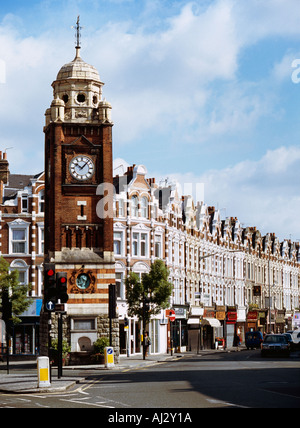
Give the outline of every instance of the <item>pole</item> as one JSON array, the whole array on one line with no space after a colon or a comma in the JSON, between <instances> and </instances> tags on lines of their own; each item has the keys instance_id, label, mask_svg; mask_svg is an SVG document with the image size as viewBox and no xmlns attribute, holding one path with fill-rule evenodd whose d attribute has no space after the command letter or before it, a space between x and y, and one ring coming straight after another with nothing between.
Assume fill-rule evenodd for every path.
<instances>
[{"instance_id":1,"label":"pole","mask_svg":"<svg viewBox=\"0 0 300 428\"><path fill-rule=\"evenodd\" d=\"M109 317L109 341L111 347L112 345L112 319L110 315Z\"/></svg>"},{"instance_id":2,"label":"pole","mask_svg":"<svg viewBox=\"0 0 300 428\"><path fill-rule=\"evenodd\" d=\"M62 332L62 314L60 311L58 314L58 378L59 380L62 376Z\"/></svg>"},{"instance_id":3,"label":"pole","mask_svg":"<svg viewBox=\"0 0 300 428\"><path fill-rule=\"evenodd\" d=\"M6 351L7 367L7 374L9 374L9 343L10 337L8 329L9 328L8 325L8 320L6 323Z\"/></svg>"},{"instance_id":4,"label":"pole","mask_svg":"<svg viewBox=\"0 0 300 428\"><path fill-rule=\"evenodd\" d=\"M268 320L269 318L269 323L268 332L271 333L271 304L270 281L270 254L269 252L268 267L268 278L269 298L269 315Z\"/></svg>"},{"instance_id":5,"label":"pole","mask_svg":"<svg viewBox=\"0 0 300 428\"><path fill-rule=\"evenodd\" d=\"M145 360L146 356L146 351L145 334L145 328L146 320L145 309L146 311L145 304L145 292L143 292L143 310L142 308L143 314L143 360Z\"/></svg>"}]
</instances>

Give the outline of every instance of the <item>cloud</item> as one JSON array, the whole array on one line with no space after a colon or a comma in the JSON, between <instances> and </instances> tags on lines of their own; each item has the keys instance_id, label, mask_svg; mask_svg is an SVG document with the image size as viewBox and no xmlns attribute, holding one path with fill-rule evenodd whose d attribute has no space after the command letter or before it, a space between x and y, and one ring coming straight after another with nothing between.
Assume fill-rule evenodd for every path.
<instances>
[{"instance_id":1,"label":"cloud","mask_svg":"<svg viewBox=\"0 0 300 428\"><path fill-rule=\"evenodd\" d=\"M300 193L299 189L300 177L300 148L295 146L289 146L267 151L262 158L256 161L245 160L231 167L218 170L210 170L198 176L192 173L182 174L169 174L169 178L177 180L183 189L187 187L187 183L191 183L194 193L197 184L204 183L204 202L224 210L220 213L224 216L237 217L244 226L256 226L264 234L273 232L282 240L291 236L295 240L300 239L300 230L298 214L300 210Z\"/></svg>"}]
</instances>

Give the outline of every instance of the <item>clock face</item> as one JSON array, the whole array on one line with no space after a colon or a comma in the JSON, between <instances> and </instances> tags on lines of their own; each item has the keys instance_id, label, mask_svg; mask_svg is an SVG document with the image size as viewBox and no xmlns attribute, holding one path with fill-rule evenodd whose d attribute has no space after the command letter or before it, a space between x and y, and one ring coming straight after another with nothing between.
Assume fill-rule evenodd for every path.
<instances>
[{"instance_id":1,"label":"clock face","mask_svg":"<svg viewBox=\"0 0 300 428\"><path fill-rule=\"evenodd\" d=\"M74 157L70 163L69 168L71 175L76 179L80 181L84 181L89 179L93 176L94 172L94 164L91 158L87 156L83 155L79 156Z\"/></svg>"},{"instance_id":2,"label":"clock face","mask_svg":"<svg viewBox=\"0 0 300 428\"><path fill-rule=\"evenodd\" d=\"M83 273L84 274L79 274L76 280L76 284L78 288L84 290L88 288L90 284L90 280L88 275Z\"/></svg>"}]
</instances>

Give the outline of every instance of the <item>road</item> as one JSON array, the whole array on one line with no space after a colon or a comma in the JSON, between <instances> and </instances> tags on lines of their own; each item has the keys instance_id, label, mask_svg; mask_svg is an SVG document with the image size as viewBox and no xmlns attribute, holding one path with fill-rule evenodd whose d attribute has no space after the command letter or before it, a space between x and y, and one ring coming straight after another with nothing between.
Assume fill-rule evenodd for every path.
<instances>
[{"instance_id":1,"label":"road","mask_svg":"<svg viewBox=\"0 0 300 428\"><path fill-rule=\"evenodd\" d=\"M177 412L177 418L187 417L193 409L212 408L300 408L300 353L293 353L290 358L260 358L260 351L254 350L244 350L239 352L192 355L188 354L173 361L169 361L137 369L129 369L110 371L78 371L71 373L86 378L81 383L76 385L72 390L58 394L16 395L0 394L0 407L27 408L97 408L106 409L106 416L116 418L123 416L122 410L117 413L115 409L123 409L126 414L134 409L152 409L153 416L153 409L166 409L170 412ZM180 417L178 411L182 412Z\"/></svg>"}]
</instances>

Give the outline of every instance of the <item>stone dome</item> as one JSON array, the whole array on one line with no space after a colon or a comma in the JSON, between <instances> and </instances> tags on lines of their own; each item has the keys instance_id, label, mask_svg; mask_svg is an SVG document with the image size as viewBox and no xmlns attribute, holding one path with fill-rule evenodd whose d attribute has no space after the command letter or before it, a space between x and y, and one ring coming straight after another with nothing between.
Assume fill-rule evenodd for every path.
<instances>
[{"instance_id":1,"label":"stone dome","mask_svg":"<svg viewBox=\"0 0 300 428\"><path fill-rule=\"evenodd\" d=\"M100 78L99 74L97 70L94 66L90 65L83 61L79 54L79 49L76 49L76 56L73 61L63 65L57 75L57 80L65 80L69 79L84 80L92 80L100 83Z\"/></svg>"}]
</instances>

